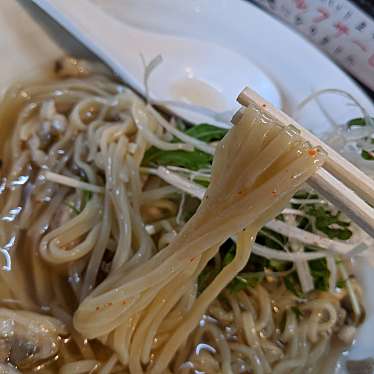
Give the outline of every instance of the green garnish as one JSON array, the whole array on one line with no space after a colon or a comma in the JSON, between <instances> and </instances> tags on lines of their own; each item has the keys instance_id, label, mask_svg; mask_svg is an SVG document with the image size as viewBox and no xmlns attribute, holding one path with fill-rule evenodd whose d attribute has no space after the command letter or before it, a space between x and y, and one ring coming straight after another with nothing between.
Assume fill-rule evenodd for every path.
<instances>
[{"instance_id":1,"label":"green garnish","mask_svg":"<svg viewBox=\"0 0 374 374\"><path fill-rule=\"evenodd\" d=\"M166 166L177 166L193 170L197 170L205 168L210 168L213 158L213 156L199 150L187 151L179 150L167 151L161 150L155 147L151 147L145 154L143 160L143 165ZM186 134L199 140L209 143L209 142L221 140L228 130L207 124L201 124L192 127L185 131ZM178 141L178 139L174 139L174 141Z\"/></svg>"},{"instance_id":2,"label":"green garnish","mask_svg":"<svg viewBox=\"0 0 374 374\"><path fill-rule=\"evenodd\" d=\"M304 191L298 191L294 194L293 198L298 199L318 199L319 197L319 195L318 194Z\"/></svg>"},{"instance_id":3,"label":"green garnish","mask_svg":"<svg viewBox=\"0 0 374 374\"><path fill-rule=\"evenodd\" d=\"M315 289L318 290L323 291L327 291L329 288L329 284L330 272L327 266L327 262L325 258L320 258L322 259L318 259L309 261L309 265L311 274L313 278L314 284Z\"/></svg>"},{"instance_id":4,"label":"green garnish","mask_svg":"<svg viewBox=\"0 0 374 374\"><path fill-rule=\"evenodd\" d=\"M256 242L259 244L269 247L273 249L283 250L289 239L285 236L276 232L266 228L262 228L258 234L256 238Z\"/></svg>"},{"instance_id":5,"label":"green garnish","mask_svg":"<svg viewBox=\"0 0 374 374\"><path fill-rule=\"evenodd\" d=\"M188 129L185 133L192 137L205 142L207 143L221 140L226 134L228 130L226 129L221 128L208 124L203 123L192 127Z\"/></svg>"},{"instance_id":6,"label":"green garnish","mask_svg":"<svg viewBox=\"0 0 374 374\"><path fill-rule=\"evenodd\" d=\"M92 191L84 190L83 189L82 200L82 206L81 210L83 210L91 199L92 199L93 194Z\"/></svg>"},{"instance_id":7,"label":"green garnish","mask_svg":"<svg viewBox=\"0 0 374 374\"><path fill-rule=\"evenodd\" d=\"M229 283L228 288L230 291L234 293L247 288L253 288L263 281L265 274L265 268L268 268L274 271L281 271L285 270L289 267L289 263L282 261L272 260L268 260L262 257L252 254L248 263L241 273L240 273ZM223 261L223 267L227 266L234 259L236 250L235 245L232 245L229 249L224 256Z\"/></svg>"},{"instance_id":8,"label":"green garnish","mask_svg":"<svg viewBox=\"0 0 374 374\"><path fill-rule=\"evenodd\" d=\"M352 235L352 231L348 228L351 223L340 219L341 212L338 212L335 214L321 206L313 206L306 210L307 213L315 218L315 224L317 229L327 235L331 239L335 239L345 240L349 239Z\"/></svg>"},{"instance_id":9,"label":"green garnish","mask_svg":"<svg viewBox=\"0 0 374 374\"><path fill-rule=\"evenodd\" d=\"M290 269L291 265L292 266L290 262L272 259L270 259L267 268L268 268L275 272L284 272Z\"/></svg>"},{"instance_id":10,"label":"green garnish","mask_svg":"<svg viewBox=\"0 0 374 374\"><path fill-rule=\"evenodd\" d=\"M236 249L235 245L232 245L229 249L224 256L223 261L223 267L227 266L228 264L232 262L234 258L236 253Z\"/></svg>"},{"instance_id":11,"label":"green garnish","mask_svg":"<svg viewBox=\"0 0 374 374\"><path fill-rule=\"evenodd\" d=\"M342 289L346 287L346 280L342 279L340 281L339 279L336 283L336 287Z\"/></svg>"},{"instance_id":12,"label":"green garnish","mask_svg":"<svg viewBox=\"0 0 374 374\"><path fill-rule=\"evenodd\" d=\"M208 264L200 274L198 278L198 289L200 293L210 284L221 270L232 262L235 256L236 249L235 244L230 244L229 241L221 245L220 252L223 257L222 264L221 268L216 268L212 263L208 263ZM253 272L249 269L240 273L228 284L227 289L231 292L235 293L247 288L253 288L257 286L264 278L264 267L259 266L262 270L257 272ZM251 259L258 257L258 256L252 254ZM228 245L230 247L227 249Z\"/></svg>"},{"instance_id":13,"label":"green garnish","mask_svg":"<svg viewBox=\"0 0 374 374\"><path fill-rule=\"evenodd\" d=\"M146 151L143 160L143 165L164 166L176 166L186 168L192 170L197 170L210 167L213 159L213 156L199 150L189 151L178 150L168 151L161 150L155 147L151 147L150 149Z\"/></svg>"},{"instance_id":14,"label":"green garnish","mask_svg":"<svg viewBox=\"0 0 374 374\"><path fill-rule=\"evenodd\" d=\"M305 298L305 296L301 288L299 278L296 271L294 271L284 277L284 281L286 288L300 298Z\"/></svg>"},{"instance_id":15,"label":"green garnish","mask_svg":"<svg viewBox=\"0 0 374 374\"><path fill-rule=\"evenodd\" d=\"M361 153L361 157L366 160L374 160L374 151L372 151L362 150Z\"/></svg>"},{"instance_id":16,"label":"green garnish","mask_svg":"<svg viewBox=\"0 0 374 374\"><path fill-rule=\"evenodd\" d=\"M347 122L347 127L350 128L354 127L355 126L366 126L367 124L367 120L364 118L354 118ZM374 118L371 119L374 121Z\"/></svg>"},{"instance_id":17,"label":"green garnish","mask_svg":"<svg viewBox=\"0 0 374 374\"><path fill-rule=\"evenodd\" d=\"M192 180L196 183L206 188L208 187L210 182L208 180L197 177L196 177Z\"/></svg>"},{"instance_id":18,"label":"green garnish","mask_svg":"<svg viewBox=\"0 0 374 374\"><path fill-rule=\"evenodd\" d=\"M327 262L325 258L320 259L312 260L308 262L310 269L311 275L313 279L314 283L314 289L322 291L327 291L329 288L329 282L330 272L327 266ZM298 272L294 271L284 277L284 281L286 288L297 296L301 298L306 298L301 288L299 278L297 273Z\"/></svg>"},{"instance_id":19,"label":"green garnish","mask_svg":"<svg viewBox=\"0 0 374 374\"><path fill-rule=\"evenodd\" d=\"M347 123L347 127L350 128L357 126L361 126L362 127L367 125L368 123L368 121L364 118L356 118L351 120ZM361 157L366 160L374 160L374 150L366 150L364 148L361 152ZM371 144L374 144L374 139L372 139L370 140ZM371 120L374 124L374 118L371 118ZM368 137L366 137L365 140L368 140Z\"/></svg>"},{"instance_id":20,"label":"green garnish","mask_svg":"<svg viewBox=\"0 0 374 374\"><path fill-rule=\"evenodd\" d=\"M264 273L260 272L261 273L240 273L229 283L228 288L230 291L234 293L247 288L254 288L260 283L261 283L264 278Z\"/></svg>"}]
</instances>

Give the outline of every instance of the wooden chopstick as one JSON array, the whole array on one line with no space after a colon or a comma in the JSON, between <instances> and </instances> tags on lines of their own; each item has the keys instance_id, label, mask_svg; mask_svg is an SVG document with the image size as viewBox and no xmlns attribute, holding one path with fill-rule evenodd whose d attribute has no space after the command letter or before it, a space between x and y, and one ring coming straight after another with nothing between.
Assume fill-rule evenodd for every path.
<instances>
[{"instance_id":1,"label":"wooden chopstick","mask_svg":"<svg viewBox=\"0 0 374 374\"><path fill-rule=\"evenodd\" d=\"M237 100L241 104L246 107L252 104L262 109L281 123L287 125L291 124L300 130L302 137L312 144L321 146L328 154L328 158L323 167L340 180L348 187L370 204L374 206L374 181L368 176L333 149L303 127L283 112L275 108L272 104L268 102L247 86L240 94Z\"/></svg>"},{"instance_id":2,"label":"wooden chopstick","mask_svg":"<svg viewBox=\"0 0 374 374\"><path fill-rule=\"evenodd\" d=\"M277 109L251 89L247 87L240 94L237 101L245 107L253 105L281 124L286 126L291 125L299 129L302 137L314 146L320 146L327 152L328 156L326 161L323 166L324 169L319 169L316 174L307 181L313 188L347 215L353 221L370 235L374 237L374 209L363 200L365 200L370 204L374 205L374 183L372 179L352 164L338 153L283 112ZM239 110L233 117L233 123L237 122L240 118L243 110Z\"/></svg>"}]
</instances>

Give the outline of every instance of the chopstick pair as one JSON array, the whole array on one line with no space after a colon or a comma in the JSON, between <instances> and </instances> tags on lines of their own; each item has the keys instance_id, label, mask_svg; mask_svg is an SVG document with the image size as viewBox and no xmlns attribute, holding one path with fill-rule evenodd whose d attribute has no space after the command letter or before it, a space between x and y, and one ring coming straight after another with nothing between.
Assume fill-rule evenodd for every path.
<instances>
[{"instance_id":1,"label":"chopstick pair","mask_svg":"<svg viewBox=\"0 0 374 374\"><path fill-rule=\"evenodd\" d=\"M245 107L252 106L276 121L285 126L292 125L300 130L301 136L308 141L314 146L320 146L327 152L328 156L322 168L317 171L308 181L308 184L345 214L360 227L374 238L374 210L369 204L374 205L374 181L368 176L317 137L304 128L294 120L268 102L251 89L247 87L240 94L237 99L239 103ZM232 122L235 124L240 118L244 107L234 115Z\"/></svg>"}]
</instances>

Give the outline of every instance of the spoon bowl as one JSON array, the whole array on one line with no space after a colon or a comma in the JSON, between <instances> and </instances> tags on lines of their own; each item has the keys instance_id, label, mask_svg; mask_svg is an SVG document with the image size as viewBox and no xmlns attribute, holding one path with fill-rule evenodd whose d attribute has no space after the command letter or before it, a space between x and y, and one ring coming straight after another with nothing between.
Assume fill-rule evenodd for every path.
<instances>
[{"instance_id":1,"label":"spoon bowl","mask_svg":"<svg viewBox=\"0 0 374 374\"><path fill-rule=\"evenodd\" d=\"M236 97L243 87L249 86L277 107L282 108L281 96L273 81L258 67L246 58L237 53L213 43L189 38L155 33L134 28L110 16L97 6L87 0L32 0L41 8L90 49L112 68L114 72L143 96L145 92L144 80L145 70L141 55L148 63L158 55L162 55L162 62L151 74L148 82L150 98L156 101L165 102L164 106L170 111L192 123L204 122L208 121L226 127L228 123L220 122L211 117L208 111L194 111L186 105L179 105L175 102L190 104L206 108L211 111L232 114L237 110Z\"/></svg>"}]
</instances>

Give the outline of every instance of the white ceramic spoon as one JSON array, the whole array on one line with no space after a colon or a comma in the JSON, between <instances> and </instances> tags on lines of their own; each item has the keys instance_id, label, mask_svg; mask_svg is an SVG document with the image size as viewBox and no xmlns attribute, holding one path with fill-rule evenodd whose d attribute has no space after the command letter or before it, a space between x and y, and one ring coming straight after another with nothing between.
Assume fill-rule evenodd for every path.
<instances>
[{"instance_id":1,"label":"white ceramic spoon","mask_svg":"<svg viewBox=\"0 0 374 374\"><path fill-rule=\"evenodd\" d=\"M97 6L87 0L32 0L40 7L104 61L126 82L141 94L145 94L144 81L144 67L141 57L142 54L148 63L158 55L162 56L163 61L151 75L149 81L150 95L152 99L163 101L182 101L205 107L218 112L234 112L237 108L236 97L245 86L249 86L258 93L279 108L281 107L281 97L277 88L269 77L260 69L243 56L215 44L189 38L153 33L134 28L108 15ZM165 106L171 111L191 122L214 121L205 115L169 104Z\"/></svg>"}]
</instances>

